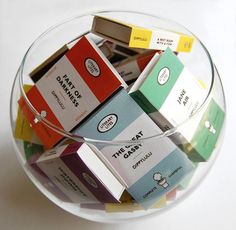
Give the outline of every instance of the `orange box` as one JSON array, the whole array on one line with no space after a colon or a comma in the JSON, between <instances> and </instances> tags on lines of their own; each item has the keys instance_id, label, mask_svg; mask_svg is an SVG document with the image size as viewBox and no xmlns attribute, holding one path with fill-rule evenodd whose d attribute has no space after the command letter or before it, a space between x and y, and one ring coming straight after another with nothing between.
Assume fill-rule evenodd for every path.
<instances>
[{"instance_id":1,"label":"orange box","mask_svg":"<svg viewBox=\"0 0 236 230\"><path fill-rule=\"evenodd\" d=\"M34 87L28 91L27 96L33 106L39 113L43 113L45 118L52 123L66 131L70 131L74 128L97 107L122 87L127 87L126 83L123 80L118 73L95 44L88 37L83 36L71 49L52 66L46 74L37 81ZM37 135L46 148L51 148L64 137L62 136L40 122L35 123L35 116L22 98L19 101L20 107L35 131Z\"/></svg>"}]
</instances>

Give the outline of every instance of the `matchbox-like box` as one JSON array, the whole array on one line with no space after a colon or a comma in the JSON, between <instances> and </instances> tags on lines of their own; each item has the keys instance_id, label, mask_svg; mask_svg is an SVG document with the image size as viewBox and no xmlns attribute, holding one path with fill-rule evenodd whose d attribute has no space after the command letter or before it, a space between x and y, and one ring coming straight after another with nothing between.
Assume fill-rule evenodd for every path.
<instances>
[{"instance_id":1,"label":"matchbox-like box","mask_svg":"<svg viewBox=\"0 0 236 230\"><path fill-rule=\"evenodd\" d=\"M103 160L114 174L118 176L125 185L130 195L143 205L144 208L148 208L167 192L172 189L192 170L193 166L182 151L166 136L161 138L157 138L152 141L134 144L130 143L117 145L95 144L92 147L97 155ZM80 126L75 131L76 134L81 136L99 140L119 141L130 140L135 141L147 137L156 135L162 133L160 129L148 116L128 94L125 90L121 90ZM154 171L166 176L166 184L161 182L162 176L158 179L154 180L151 175ZM149 196L145 196L154 186L157 188L152 193L150 202ZM168 178L170 172L174 172L177 168L181 168L174 175ZM145 181L147 182L144 187L140 185Z\"/></svg>"},{"instance_id":2,"label":"matchbox-like box","mask_svg":"<svg viewBox=\"0 0 236 230\"><path fill-rule=\"evenodd\" d=\"M164 131L179 125L190 118L191 120L185 125L181 125L178 129L175 134L171 136L173 140L188 156L193 162L200 162L208 160L215 147L220 131L223 125L224 117L224 112L217 103L213 99L209 100L201 110L193 117L191 117L201 106L207 96L207 91L203 83L197 80L195 76L190 72L170 49L167 49L163 55L159 59L155 59L148 64L151 68L146 68L130 90L130 94L135 100L161 129Z\"/></svg>"},{"instance_id":3,"label":"matchbox-like box","mask_svg":"<svg viewBox=\"0 0 236 230\"><path fill-rule=\"evenodd\" d=\"M178 125L187 119L200 107L207 95L207 91L204 87L186 67L182 63L174 53L168 48L157 60L155 56L149 63L150 68L147 66L130 90L130 94L134 99L142 108L158 125L163 130L169 129Z\"/></svg>"},{"instance_id":4,"label":"matchbox-like box","mask_svg":"<svg viewBox=\"0 0 236 230\"><path fill-rule=\"evenodd\" d=\"M46 151L32 162L31 160L31 166L39 168L67 197L74 202L83 203L111 202L114 203L120 202L120 200L125 188L106 167L87 144L75 142L71 144L62 146Z\"/></svg>"},{"instance_id":5,"label":"matchbox-like box","mask_svg":"<svg viewBox=\"0 0 236 230\"><path fill-rule=\"evenodd\" d=\"M84 36L62 57L56 62L44 76L37 81L35 85L28 91L27 96L29 100L36 110L46 119L63 130L70 131L76 126L95 109L102 103L106 101L110 96L122 87L126 88L126 84L114 68L108 61L103 54L90 39ZM41 141L48 148L52 147L64 137L46 126L42 122L38 122L38 118L34 115L22 97L19 101L20 107Z\"/></svg>"}]
</instances>

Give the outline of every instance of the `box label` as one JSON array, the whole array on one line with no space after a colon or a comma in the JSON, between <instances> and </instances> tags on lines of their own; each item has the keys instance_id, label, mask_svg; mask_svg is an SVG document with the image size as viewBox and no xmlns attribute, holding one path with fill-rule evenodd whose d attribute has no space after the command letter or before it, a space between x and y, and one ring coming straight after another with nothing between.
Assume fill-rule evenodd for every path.
<instances>
[{"instance_id":1,"label":"box label","mask_svg":"<svg viewBox=\"0 0 236 230\"><path fill-rule=\"evenodd\" d=\"M153 31L149 30L139 27L137 27L133 26L132 29L130 37L129 45L130 47L145 48L149 48L150 46L150 41L152 36L152 32Z\"/></svg>"},{"instance_id":2,"label":"box label","mask_svg":"<svg viewBox=\"0 0 236 230\"><path fill-rule=\"evenodd\" d=\"M152 204L153 204L155 200L159 198L176 187L181 180L193 170L193 166L184 153L176 149L158 164L155 166L145 175L128 189L128 192L131 193L134 198L139 201L144 208L148 208Z\"/></svg>"},{"instance_id":3,"label":"box label","mask_svg":"<svg viewBox=\"0 0 236 230\"><path fill-rule=\"evenodd\" d=\"M36 83L37 88L47 102L49 106L66 131L69 131L87 115L95 108L101 103L98 100L75 69L68 59L64 55L57 63L47 74Z\"/></svg>"},{"instance_id":4,"label":"box label","mask_svg":"<svg viewBox=\"0 0 236 230\"><path fill-rule=\"evenodd\" d=\"M166 98L165 101L159 110L160 113L174 126L178 125L189 117L200 107L204 100L207 94L207 92L198 82L192 75L187 68L184 68L174 86ZM174 110L174 115L172 114Z\"/></svg>"},{"instance_id":5,"label":"box label","mask_svg":"<svg viewBox=\"0 0 236 230\"><path fill-rule=\"evenodd\" d=\"M131 186L132 184L144 175L147 171L153 167L162 160L171 152L176 148L172 142L167 138L161 138L161 140L150 141L149 143L143 143L131 144L115 146L107 146L100 149L103 155L123 179L127 187ZM123 130L120 134L115 137L115 140L136 140L150 136L154 135L161 132L155 125L147 116L144 112L141 116L140 116Z\"/></svg>"},{"instance_id":6,"label":"box label","mask_svg":"<svg viewBox=\"0 0 236 230\"><path fill-rule=\"evenodd\" d=\"M159 50L164 50L168 47L172 49L173 51L177 51L177 48L180 36L176 33L171 33L167 31L157 30L156 30L152 32L152 36L149 47L151 49L155 49L157 46Z\"/></svg>"},{"instance_id":7,"label":"box label","mask_svg":"<svg viewBox=\"0 0 236 230\"><path fill-rule=\"evenodd\" d=\"M158 61L151 71L146 77L137 90L130 94L147 113L153 113L151 117L155 117L155 110L158 111L157 115L158 117L163 116L162 121L167 120L163 123L157 122L161 127L165 127L171 125L172 127L177 125L184 121L195 112L197 108L201 105L207 95L207 91L205 89L179 60L173 52L168 48Z\"/></svg>"}]
</instances>

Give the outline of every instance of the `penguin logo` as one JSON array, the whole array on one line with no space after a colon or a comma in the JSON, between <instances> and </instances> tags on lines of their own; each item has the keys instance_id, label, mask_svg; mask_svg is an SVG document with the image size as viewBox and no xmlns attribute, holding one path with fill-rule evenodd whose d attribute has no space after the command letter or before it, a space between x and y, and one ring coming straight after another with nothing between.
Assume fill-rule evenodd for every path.
<instances>
[{"instance_id":1,"label":"penguin logo","mask_svg":"<svg viewBox=\"0 0 236 230\"><path fill-rule=\"evenodd\" d=\"M169 68L166 67L162 68L159 72L157 77L157 81L159 85L163 85L167 83L170 77L170 72Z\"/></svg>"},{"instance_id":2,"label":"penguin logo","mask_svg":"<svg viewBox=\"0 0 236 230\"><path fill-rule=\"evenodd\" d=\"M86 69L90 75L92 75L94 77L99 77L101 72L101 71L98 64L97 65L96 61L91 58L87 58L85 61L84 66L85 64Z\"/></svg>"}]
</instances>

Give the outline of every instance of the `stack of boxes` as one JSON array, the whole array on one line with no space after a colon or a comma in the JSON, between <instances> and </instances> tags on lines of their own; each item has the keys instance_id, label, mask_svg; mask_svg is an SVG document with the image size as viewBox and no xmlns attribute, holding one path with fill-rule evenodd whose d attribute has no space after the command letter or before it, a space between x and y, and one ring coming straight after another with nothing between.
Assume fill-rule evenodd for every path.
<instances>
[{"instance_id":1,"label":"stack of boxes","mask_svg":"<svg viewBox=\"0 0 236 230\"><path fill-rule=\"evenodd\" d=\"M15 137L24 141L25 156L28 164L36 174L40 175L41 181L44 185L50 185L51 191L64 201L79 203L85 208L101 207L113 212L137 210L141 208L161 207L165 205L166 201L175 199L176 194L182 183L190 180L199 162L207 161L213 151L224 121L224 112L216 102L211 98L206 102L198 115L192 118L191 129L181 125L175 135L159 137L163 132L179 125L193 115L203 103L208 93L204 86L180 61L177 56L177 52L190 52L192 48L194 37L169 31L157 29L152 30L135 26L103 17L95 16L91 32L101 37L101 41L98 45L87 35L83 36L71 47L65 45L37 68L31 72L30 76L34 83L33 87L25 84L24 88L27 98L38 113L33 112L23 97L19 98L19 110L16 124ZM58 128L80 137L81 142L66 139L63 134L51 128L41 120L45 120Z\"/></svg>"}]
</instances>

